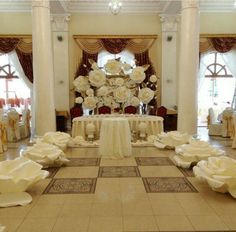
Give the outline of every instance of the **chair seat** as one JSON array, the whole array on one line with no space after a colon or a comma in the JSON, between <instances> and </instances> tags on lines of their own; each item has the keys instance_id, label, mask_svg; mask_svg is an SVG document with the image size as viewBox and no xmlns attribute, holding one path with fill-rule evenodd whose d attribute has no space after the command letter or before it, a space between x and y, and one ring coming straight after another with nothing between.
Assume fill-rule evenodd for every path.
<instances>
[{"instance_id":1,"label":"chair seat","mask_svg":"<svg viewBox=\"0 0 236 232\"><path fill-rule=\"evenodd\" d=\"M221 136L222 134L222 124L220 123L216 123L208 125L208 134L211 136Z\"/></svg>"}]
</instances>

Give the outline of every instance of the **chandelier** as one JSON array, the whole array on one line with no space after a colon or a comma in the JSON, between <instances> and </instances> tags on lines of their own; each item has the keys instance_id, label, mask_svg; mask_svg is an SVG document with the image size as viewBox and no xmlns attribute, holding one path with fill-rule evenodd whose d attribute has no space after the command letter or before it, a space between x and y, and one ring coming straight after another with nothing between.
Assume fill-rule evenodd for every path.
<instances>
[{"instance_id":1,"label":"chandelier","mask_svg":"<svg viewBox=\"0 0 236 232\"><path fill-rule=\"evenodd\" d=\"M111 0L109 3L109 8L114 15L118 14L119 13L122 6L122 3L118 0Z\"/></svg>"}]
</instances>

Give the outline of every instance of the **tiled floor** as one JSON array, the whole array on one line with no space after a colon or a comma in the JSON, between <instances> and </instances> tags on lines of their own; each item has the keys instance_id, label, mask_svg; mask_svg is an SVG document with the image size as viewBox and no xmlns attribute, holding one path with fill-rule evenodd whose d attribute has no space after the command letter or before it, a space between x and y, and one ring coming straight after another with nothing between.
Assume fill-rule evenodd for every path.
<instances>
[{"instance_id":1,"label":"tiled floor","mask_svg":"<svg viewBox=\"0 0 236 232\"><path fill-rule=\"evenodd\" d=\"M150 231L154 232L159 231L236 231L236 200L229 195L214 192L204 183L199 182L192 174L191 170L184 171L174 166L171 160L175 152L168 150L159 150L154 147L134 147L133 152L133 157L117 160L105 159L98 157L98 148L79 148L67 149L66 154L71 160L68 166L57 169L50 169L50 177L37 183L29 192L33 198L33 203L23 207L0 208L0 224L7 226L7 231L12 232L94 232L131 232L138 231L145 232ZM236 158L236 151L230 148L232 140L213 137L209 140L213 145L225 150L229 156ZM25 146L21 144L12 144L6 153L0 156L0 160L11 159L17 157L21 148ZM208 141L208 137L202 132L200 137Z\"/></svg>"}]
</instances>

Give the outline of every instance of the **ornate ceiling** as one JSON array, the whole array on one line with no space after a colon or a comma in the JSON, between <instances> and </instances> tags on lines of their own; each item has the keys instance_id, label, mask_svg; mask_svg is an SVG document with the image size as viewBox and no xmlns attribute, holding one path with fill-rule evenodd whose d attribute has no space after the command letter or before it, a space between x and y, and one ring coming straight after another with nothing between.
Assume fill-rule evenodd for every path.
<instances>
[{"instance_id":1,"label":"ornate ceiling","mask_svg":"<svg viewBox=\"0 0 236 232\"><path fill-rule=\"evenodd\" d=\"M179 13L181 6L181 1L179 0L121 0L123 5L121 12L126 13L146 13L169 14L174 14ZM50 0L51 12L54 14L83 12L90 13L110 13L108 7L108 0ZM234 4L235 0L200 0L200 12L231 12L236 11ZM0 12L30 12L31 8L31 0L0 0ZM39 1L41 0L34 0Z\"/></svg>"}]
</instances>

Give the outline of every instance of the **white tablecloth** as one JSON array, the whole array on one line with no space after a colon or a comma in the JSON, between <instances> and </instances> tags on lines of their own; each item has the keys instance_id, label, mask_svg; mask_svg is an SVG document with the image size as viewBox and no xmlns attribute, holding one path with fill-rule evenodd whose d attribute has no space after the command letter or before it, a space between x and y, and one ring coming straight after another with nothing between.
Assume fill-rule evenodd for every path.
<instances>
[{"instance_id":1,"label":"white tablecloth","mask_svg":"<svg viewBox=\"0 0 236 232\"><path fill-rule=\"evenodd\" d=\"M102 157L111 158L121 158L132 155L131 140L131 136L129 124L127 118L104 118L101 124L100 140L99 153Z\"/></svg>"},{"instance_id":2,"label":"white tablecloth","mask_svg":"<svg viewBox=\"0 0 236 232\"><path fill-rule=\"evenodd\" d=\"M146 122L147 124L147 135L156 135L162 132L163 130L163 119L162 117L146 115L142 115L122 114L113 114L109 115L95 115L78 117L73 119L72 132L72 137L81 136L85 138L86 138L86 125L89 123L94 123L96 130L96 138L99 138L100 133L101 123L104 118L127 118L129 123L130 129L132 131L138 131L138 126L140 122Z\"/></svg>"}]
</instances>

